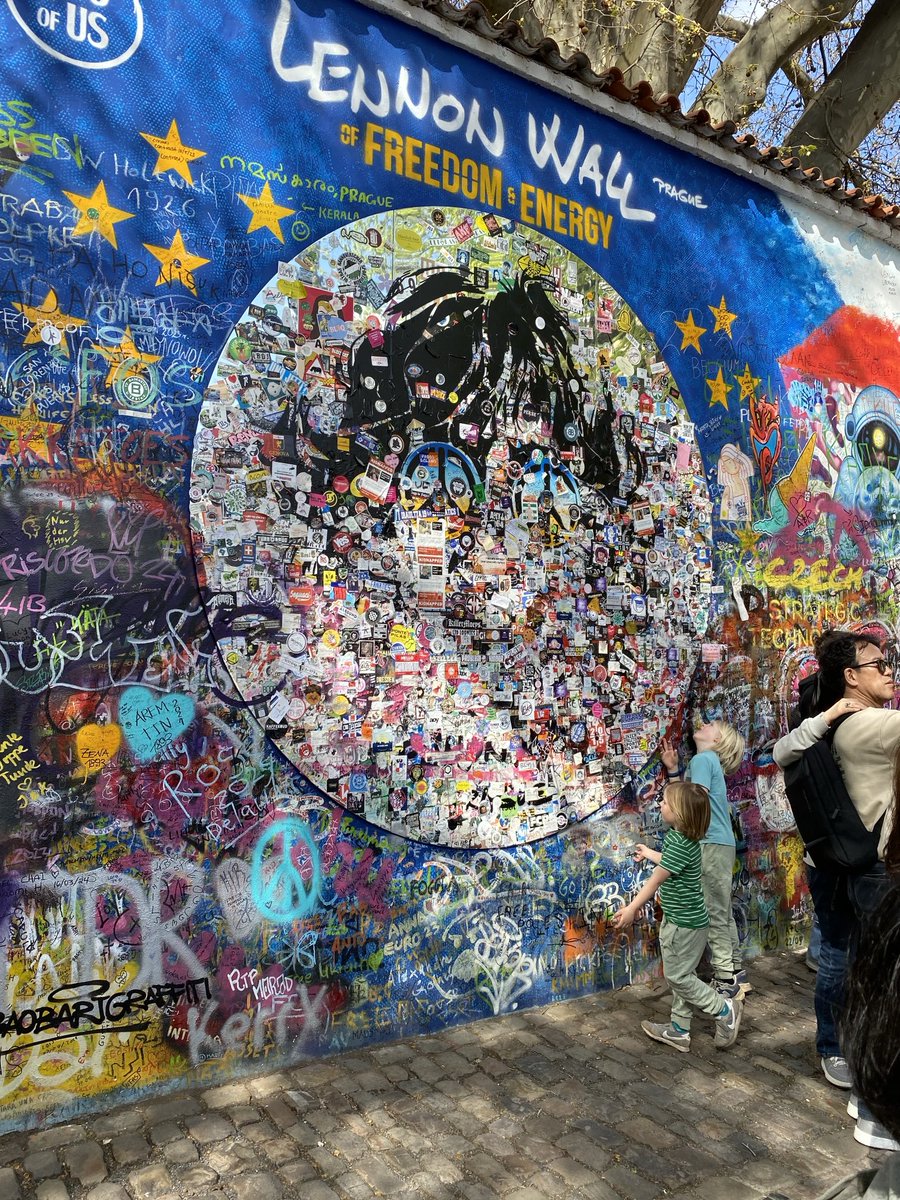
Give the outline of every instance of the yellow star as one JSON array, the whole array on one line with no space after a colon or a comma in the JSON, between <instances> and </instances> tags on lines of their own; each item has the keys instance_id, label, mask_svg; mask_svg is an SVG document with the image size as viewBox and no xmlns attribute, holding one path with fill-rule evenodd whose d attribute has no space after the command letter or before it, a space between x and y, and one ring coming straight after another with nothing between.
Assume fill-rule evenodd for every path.
<instances>
[{"instance_id":1,"label":"yellow star","mask_svg":"<svg viewBox=\"0 0 900 1200\"><path fill-rule=\"evenodd\" d=\"M731 327L733 323L737 318L737 314L732 313L727 310L725 299L723 294L719 307L707 306L715 318L715 324L713 333L723 331L731 338L732 336Z\"/></svg>"},{"instance_id":2,"label":"yellow star","mask_svg":"<svg viewBox=\"0 0 900 1200\"><path fill-rule=\"evenodd\" d=\"M104 183L101 181L91 196L87 197L66 191L63 192L82 214L72 233L76 237L82 234L97 231L117 249L115 224L128 219L132 219L135 215L116 208L109 204Z\"/></svg>"},{"instance_id":3,"label":"yellow star","mask_svg":"<svg viewBox=\"0 0 900 1200\"><path fill-rule=\"evenodd\" d=\"M706 382L711 390L711 395L710 408L714 407L716 404L720 404L728 410L727 395L733 389L733 385L727 385L724 380L722 368L720 365L716 379L707 379Z\"/></svg>"},{"instance_id":4,"label":"yellow star","mask_svg":"<svg viewBox=\"0 0 900 1200\"><path fill-rule=\"evenodd\" d=\"M266 182L260 194L256 197L239 193L240 200L250 208L252 215L247 231L249 233L261 228L267 228L277 236L280 241L284 243L284 238L280 229L280 219L294 214L296 210L289 209L276 203L272 194L270 183Z\"/></svg>"},{"instance_id":5,"label":"yellow star","mask_svg":"<svg viewBox=\"0 0 900 1200\"><path fill-rule=\"evenodd\" d=\"M754 397L756 387L761 383L760 378L753 377L748 364L745 364L745 370L743 374L735 377L740 386L740 400Z\"/></svg>"},{"instance_id":6,"label":"yellow star","mask_svg":"<svg viewBox=\"0 0 900 1200\"><path fill-rule=\"evenodd\" d=\"M49 438L57 434L63 427L61 423L53 423L42 420L36 406L34 399L28 401L17 416L0 416L0 435L10 437L7 453L10 457L24 455L29 451L43 461L50 463Z\"/></svg>"},{"instance_id":7,"label":"yellow star","mask_svg":"<svg viewBox=\"0 0 900 1200\"><path fill-rule=\"evenodd\" d=\"M180 231L176 231L170 247L160 247L144 243L144 247L161 262L161 270L155 286L179 282L195 295L197 295L193 272L199 267L211 261L205 258L191 254L186 248Z\"/></svg>"},{"instance_id":8,"label":"yellow star","mask_svg":"<svg viewBox=\"0 0 900 1200\"><path fill-rule=\"evenodd\" d=\"M700 345L700 338L702 334L706 332L706 328L698 326L694 320L692 310L691 310L686 321L676 321L674 322L682 334L682 341L680 349L682 351L691 345L699 352L701 348Z\"/></svg>"},{"instance_id":9,"label":"yellow star","mask_svg":"<svg viewBox=\"0 0 900 1200\"><path fill-rule=\"evenodd\" d=\"M181 140L176 122L173 118L168 132L165 138L157 137L141 131L140 135L156 150L158 157L153 173L157 174L170 170L176 171L188 184L193 184L189 163L203 156L208 152L186 146Z\"/></svg>"},{"instance_id":10,"label":"yellow star","mask_svg":"<svg viewBox=\"0 0 900 1200\"><path fill-rule=\"evenodd\" d=\"M741 554L752 553L761 537L761 533L756 532L749 523L747 526L737 528L734 532L739 548Z\"/></svg>"},{"instance_id":11,"label":"yellow star","mask_svg":"<svg viewBox=\"0 0 900 1200\"><path fill-rule=\"evenodd\" d=\"M61 311L55 291L51 287L42 305L36 306L14 303L13 307L21 311L29 322L31 326L24 340L25 345L42 342L50 346L59 345L62 353L69 358L69 348L64 334L86 324L84 319L76 318Z\"/></svg>"},{"instance_id":12,"label":"yellow star","mask_svg":"<svg viewBox=\"0 0 900 1200\"><path fill-rule=\"evenodd\" d=\"M147 366L160 361L161 357L141 352L134 342L129 325L125 330L120 342L116 345L107 347L95 345L96 349L105 357L110 365L105 382L106 387L110 386L118 379L142 375Z\"/></svg>"}]
</instances>

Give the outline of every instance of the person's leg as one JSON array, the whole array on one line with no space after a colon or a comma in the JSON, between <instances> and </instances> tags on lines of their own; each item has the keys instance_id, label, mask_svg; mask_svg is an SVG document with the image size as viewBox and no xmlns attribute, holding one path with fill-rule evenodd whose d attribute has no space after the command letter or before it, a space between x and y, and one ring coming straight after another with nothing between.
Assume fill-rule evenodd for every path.
<instances>
[{"instance_id":1,"label":"person's leg","mask_svg":"<svg viewBox=\"0 0 900 1200\"><path fill-rule=\"evenodd\" d=\"M739 947L732 906L732 889L734 858L734 847L702 842L701 846L702 864L702 883L706 905L709 915L708 937L713 974L716 980L726 984L732 982L735 972L740 966L740 959L735 967L736 943Z\"/></svg>"},{"instance_id":2,"label":"person's leg","mask_svg":"<svg viewBox=\"0 0 900 1200\"><path fill-rule=\"evenodd\" d=\"M807 966L812 970L818 970L818 962L821 946L821 933L817 916L814 912L808 948L806 954L805 961Z\"/></svg>"},{"instance_id":3,"label":"person's leg","mask_svg":"<svg viewBox=\"0 0 900 1200\"><path fill-rule=\"evenodd\" d=\"M850 903L846 876L807 865L807 878L814 907L818 920L821 940L815 990L816 1048L819 1057L823 1059L842 1057L839 1039L838 1024L843 1010L845 981L849 946L856 924L855 915Z\"/></svg>"},{"instance_id":4,"label":"person's leg","mask_svg":"<svg viewBox=\"0 0 900 1200\"><path fill-rule=\"evenodd\" d=\"M712 1016L719 1016L723 1008L723 998L711 987L697 977L696 971L707 942L707 928L691 929L675 926L665 921L665 942L662 928L660 934L660 944L663 951L664 976L673 993L672 1020L678 1027L689 1030L694 1007Z\"/></svg>"},{"instance_id":5,"label":"person's leg","mask_svg":"<svg viewBox=\"0 0 900 1200\"><path fill-rule=\"evenodd\" d=\"M648 1037L681 1052L689 1052L691 1043L690 1026L692 1011L689 1005L684 1004L677 993L673 993L671 1020L666 1022L641 1021L641 1028ZM672 964L678 959L679 947L675 938L675 928L664 918L659 928L659 942L665 974L668 965Z\"/></svg>"}]
</instances>

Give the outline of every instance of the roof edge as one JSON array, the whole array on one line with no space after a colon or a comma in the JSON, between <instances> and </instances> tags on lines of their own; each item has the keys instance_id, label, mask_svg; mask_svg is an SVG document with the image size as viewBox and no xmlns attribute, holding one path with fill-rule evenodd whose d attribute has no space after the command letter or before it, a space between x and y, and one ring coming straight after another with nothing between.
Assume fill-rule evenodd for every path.
<instances>
[{"instance_id":1,"label":"roof edge","mask_svg":"<svg viewBox=\"0 0 900 1200\"><path fill-rule=\"evenodd\" d=\"M752 133L739 134L734 122L713 123L705 109L685 114L676 95L656 97L645 80L632 89L616 67L598 74L581 51L565 59L554 39L546 38L536 45L529 43L515 20L495 27L480 3L474 0L463 9L455 9L443 0L356 0L361 5L429 33L474 55L606 116L757 183L815 211L826 213L851 228L860 229L896 248L900 248L900 205L886 203L882 196L865 196L861 189L844 189L837 179L824 180L818 167L803 167L797 158L781 158L774 148L760 147Z\"/></svg>"}]
</instances>

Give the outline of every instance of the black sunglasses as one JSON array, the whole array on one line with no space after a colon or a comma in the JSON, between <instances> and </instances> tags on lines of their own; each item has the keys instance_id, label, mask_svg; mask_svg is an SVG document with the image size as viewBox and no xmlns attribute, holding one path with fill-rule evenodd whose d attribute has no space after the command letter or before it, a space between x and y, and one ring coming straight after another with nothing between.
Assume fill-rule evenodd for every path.
<instances>
[{"instance_id":1,"label":"black sunglasses","mask_svg":"<svg viewBox=\"0 0 900 1200\"><path fill-rule=\"evenodd\" d=\"M855 663L853 669L861 669L865 667L876 667L881 675L885 676L894 672L894 665L884 658L881 658L863 663Z\"/></svg>"}]
</instances>

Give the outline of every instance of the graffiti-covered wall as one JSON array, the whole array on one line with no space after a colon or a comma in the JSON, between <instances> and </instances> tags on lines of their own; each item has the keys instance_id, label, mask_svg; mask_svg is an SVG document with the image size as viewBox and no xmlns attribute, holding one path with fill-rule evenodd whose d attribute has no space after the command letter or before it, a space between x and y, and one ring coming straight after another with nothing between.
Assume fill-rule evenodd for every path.
<instances>
[{"instance_id":1,"label":"graffiti-covered wall","mask_svg":"<svg viewBox=\"0 0 900 1200\"><path fill-rule=\"evenodd\" d=\"M608 917L642 878L630 850L658 833L659 740L686 743L693 721L722 716L746 735L749 751L730 788L739 852L734 909L748 954L802 942L810 922L798 846L769 751L824 625L874 626L892 638L900 457L897 254L888 242L662 139L622 106L565 96L353 0L198 4L193 0L7 0L0 100L0 965L0 1129L110 1105L135 1094L214 1080L649 977L658 964L652 912L629 934L613 932Z\"/></svg>"}]
</instances>

